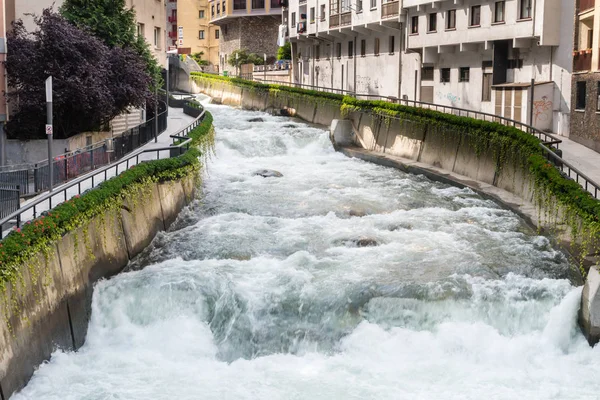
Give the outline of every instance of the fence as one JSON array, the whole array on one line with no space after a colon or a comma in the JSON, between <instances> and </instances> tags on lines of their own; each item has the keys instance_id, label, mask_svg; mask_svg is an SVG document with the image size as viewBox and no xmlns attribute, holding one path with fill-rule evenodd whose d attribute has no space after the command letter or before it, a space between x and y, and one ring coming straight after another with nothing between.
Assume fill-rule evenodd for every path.
<instances>
[{"instance_id":1,"label":"fence","mask_svg":"<svg viewBox=\"0 0 600 400\"><path fill-rule=\"evenodd\" d=\"M20 185L15 185L3 183L0 183L0 218L3 218L14 212L18 210L20 206Z\"/></svg>"},{"instance_id":2,"label":"fence","mask_svg":"<svg viewBox=\"0 0 600 400\"><path fill-rule=\"evenodd\" d=\"M123 157L127 154L145 144L166 130L167 124L166 104L159 102L158 131L156 122L154 118L124 132L120 135L113 138L111 149L106 141L94 144L81 149L54 157L53 162L53 185L61 184L97 168L106 165ZM8 166L0 169L0 183L19 187L21 196L32 195L49 189L49 171L48 160L36 164L16 166L12 168ZM12 209L12 203L0 201L0 214Z\"/></svg>"},{"instance_id":3,"label":"fence","mask_svg":"<svg viewBox=\"0 0 600 400\"><path fill-rule=\"evenodd\" d=\"M201 123L204 116L203 112L192 123L177 133L183 141L177 145L149 149L130 154L111 164L100 167L91 174L74 179L58 189L40 196L33 201L11 212L0 210L0 240L4 237L6 229L12 227L21 227L26 221L33 220L46 211L76 195L80 195L87 190L97 187L101 183L142 162L172 157L185 153L191 141L186 135ZM0 191L0 196L4 196L4 191Z\"/></svg>"},{"instance_id":4,"label":"fence","mask_svg":"<svg viewBox=\"0 0 600 400\"><path fill-rule=\"evenodd\" d=\"M199 117L203 112L203 107L200 105L193 105L198 103L194 103L187 101L183 106L183 110L185 114L191 116L195 118Z\"/></svg>"}]
</instances>

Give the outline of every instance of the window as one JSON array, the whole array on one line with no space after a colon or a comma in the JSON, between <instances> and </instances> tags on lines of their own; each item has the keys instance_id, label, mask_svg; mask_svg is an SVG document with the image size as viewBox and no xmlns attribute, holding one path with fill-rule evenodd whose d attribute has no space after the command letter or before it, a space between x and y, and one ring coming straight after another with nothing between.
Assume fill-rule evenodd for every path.
<instances>
[{"instance_id":1,"label":"window","mask_svg":"<svg viewBox=\"0 0 600 400\"><path fill-rule=\"evenodd\" d=\"M215 7L213 4L211 7L211 16L214 17L215 15Z\"/></svg>"},{"instance_id":2,"label":"window","mask_svg":"<svg viewBox=\"0 0 600 400\"><path fill-rule=\"evenodd\" d=\"M470 26L480 26L481 7L480 5L476 5L471 7L470 24Z\"/></svg>"},{"instance_id":3,"label":"window","mask_svg":"<svg viewBox=\"0 0 600 400\"><path fill-rule=\"evenodd\" d=\"M315 48L315 59L318 60L320 59L320 45L316 45Z\"/></svg>"},{"instance_id":4,"label":"window","mask_svg":"<svg viewBox=\"0 0 600 400\"><path fill-rule=\"evenodd\" d=\"M311 8L310 9L310 23L315 23L315 8L313 7Z\"/></svg>"},{"instance_id":5,"label":"window","mask_svg":"<svg viewBox=\"0 0 600 400\"><path fill-rule=\"evenodd\" d=\"M380 40L379 38L375 38L374 41L374 55L378 56L379 55L380 45Z\"/></svg>"},{"instance_id":6,"label":"window","mask_svg":"<svg viewBox=\"0 0 600 400\"><path fill-rule=\"evenodd\" d=\"M532 17L532 0L520 0L520 7L519 18L522 19L528 19Z\"/></svg>"},{"instance_id":7,"label":"window","mask_svg":"<svg viewBox=\"0 0 600 400\"><path fill-rule=\"evenodd\" d=\"M348 53L347 53L349 58L352 58L353 56L353 47L354 43L353 41L349 41L348 44Z\"/></svg>"},{"instance_id":8,"label":"window","mask_svg":"<svg viewBox=\"0 0 600 400\"><path fill-rule=\"evenodd\" d=\"M217 8L216 9L218 15L220 12L220 3L217 3Z\"/></svg>"},{"instance_id":9,"label":"window","mask_svg":"<svg viewBox=\"0 0 600 400\"><path fill-rule=\"evenodd\" d=\"M411 19L411 34L418 34L418 16L413 16Z\"/></svg>"},{"instance_id":10,"label":"window","mask_svg":"<svg viewBox=\"0 0 600 400\"><path fill-rule=\"evenodd\" d=\"M199 18L201 19L205 18L205 10L199 10Z\"/></svg>"},{"instance_id":11,"label":"window","mask_svg":"<svg viewBox=\"0 0 600 400\"><path fill-rule=\"evenodd\" d=\"M433 81L434 79L434 68L432 67L422 67L421 74L421 81Z\"/></svg>"},{"instance_id":12,"label":"window","mask_svg":"<svg viewBox=\"0 0 600 400\"><path fill-rule=\"evenodd\" d=\"M459 82L469 82L470 74L470 68L468 67L461 67L459 71Z\"/></svg>"},{"instance_id":13,"label":"window","mask_svg":"<svg viewBox=\"0 0 600 400\"><path fill-rule=\"evenodd\" d=\"M377 6L377 0L370 0L370 7L371 9L375 9Z\"/></svg>"},{"instance_id":14,"label":"window","mask_svg":"<svg viewBox=\"0 0 600 400\"><path fill-rule=\"evenodd\" d=\"M155 48L160 49L161 35L161 28L157 27L155 27L154 30L154 44Z\"/></svg>"},{"instance_id":15,"label":"window","mask_svg":"<svg viewBox=\"0 0 600 400\"><path fill-rule=\"evenodd\" d=\"M291 16L291 25L292 27L296 27L296 14L294 11Z\"/></svg>"},{"instance_id":16,"label":"window","mask_svg":"<svg viewBox=\"0 0 600 400\"><path fill-rule=\"evenodd\" d=\"M236 10L245 10L246 8L246 0L234 0L233 5L233 9Z\"/></svg>"},{"instance_id":17,"label":"window","mask_svg":"<svg viewBox=\"0 0 600 400\"><path fill-rule=\"evenodd\" d=\"M483 73L482 86L482 102L487 102L491 101L492 85L492 73Z\"/></svg>"},{"instance_id":18,"label":"window","mask_svg":"<svg viewBox=\"0 0 600 400\"><path fill-rule=\"evenodd\" d=\"M576 87L576 109L579 110L585 110L586 106L586 81L578 81Z\"/></svg>"},{"instance_id":19,"label":"window","mask_svg":"<svg viewBox=\"0 0 600 400\"><path fill-rule=\"evenodd\" d=\"M596 110L599 111L600 111L600 82L598 82L597 85L597 105Z\"/></svg>"},{"instance_id":20,"label":"window","mask_svg":"<svg viewBox=\"0 0 600 400\"><path fill-rule=\"evenodd\" d=\"M440 71L440 82L445 83L451 82L450 81L450 68L441 68Z\"/></svg>"},{"instance_id":21,"label":"window","mask_svg":"<svg viewBox=\"0 0 600 400\"><path fill-rule=\"evenodd\" d=\"M226 12L226 4L224 1L222 4L222 11L224 15Z\"/></svg>"},{"instance_id":22,"label":"window","mask_svg":"<svg viewBox=\"0 0 600 400\"><path fill-rule=\"evenodd\" d=\"M323 3L323 5L321 5L320 15L321 21L324 21L326 18L326 7Z\"/></svg>"},{"instance_id":23,"label":"window","mask_svg":"<svg viewBox=\"0 0 600 400\"><path fill-rule=\"evenodd\" d=\"M494 23L500 23L504 22L505 1L497 1L495 4L494 19Z\"/></svg>"},{"instance_id":24,"label":"window","mask_svg":"<svg viewBox=\"0 0 600 400\"><path fill-rule=\"evenodd\" d=\"M388 46L389 48L389 54L394 54L395 46L395 36L389 36Z\"/></svg>"},{"instance_id":25,"label":"window","mask_svg":"<svg viewBox=\"0 0 600 400\"><path fill-rule=\"evenodd\" d=\"M448 10L446 16L446 29L449 30L456 29L456 10L454 9L452 10Z\"/></svg>"},{"instance_id":26,"label":"window","mask_svg":"<svg viewBox=\"0 0 600 400\"><path fill-rule=\"evenodd\" d=\"M138 37L144 37L144 27L145 27L143 23L138 23L137 28L137 33Z\"/></svg>"},{"instance_id":27,"label":"window","mask_svg":"<svg viewBox=\"0 0 600 400\"><path fill-rule=\"evenodd\" d=\"M219 39L220 37L220 31L221 30L217 29L215 31L215 39Z\"/></svg>"},{"instance_id":28,"label":"window","mask_svg":"<svg viewBox=\"0 0 600 400\"><path fill-rule=\"evenodd\" d=\"M361 41L361 57L365 57L366 53L366 40L364 39L362 40Z\"/></svg>"},{"instance_id":29,"label":"window","mask_svg":"<svg viewBox=\"0 0 600 400\"><path fill-rule=\"evenodd\" d=\"M265 7L265 0L252 0L252 9L264 9Z\"/></svg>"},{"instance_id":30,"label":"window","mask_svg":"<svg viewBox=\"0 0 600 400\"><path fill-rule=\"evenodd\" d=\"M589 29L587 33L587 45L586 49L591 49L593 45L593 29Z\"/></svg>"},{"instance_id":31,"label":"window","mask_svg":"<svg viewBox=\"0 0 600 400\"><path fill-rule=\"evenodd\" d=\"M362 12L363 8L362 0L356 0L356 13L358 13Z\"/></svg>"},{"instance_id":32,"label":"window","mask_svg":"<svg viewBox=\"0 0 600 400\"><path fill-rule=\"evenodd\" d=\"M205 32L204 30L200 30L199 33L199 39L203 40L204 38L205 40Z\"/></svg>"},{"instance_id":33,"label":"window","mask_svg":"<svg viewBox=\"0 0 600 400\"><path fill-rule=\"evenodd\" d=\"M435 32L437 29L437 13L430 13L429 15L428 32Z\"/></svg>"},{"instance_id":34,"label":"window","mask_svg":"<svg viewBox=\"0 0 600 400\"><path fill-rule=\"evenodd\" d=\"M341 58L341 54L342 50L341 47L341 43L336 43L336 55L338 59Z\"/></svg>"}]
</instances>

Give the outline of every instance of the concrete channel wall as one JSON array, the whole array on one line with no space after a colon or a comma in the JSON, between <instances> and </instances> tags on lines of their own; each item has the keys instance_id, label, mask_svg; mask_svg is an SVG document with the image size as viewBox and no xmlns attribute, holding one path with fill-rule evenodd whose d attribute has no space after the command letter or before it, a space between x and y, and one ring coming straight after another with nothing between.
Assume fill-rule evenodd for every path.
<instances>
[{"instance_id":1,"label":"concrete channel wall","mask_svg":"<svg viewBox=\"0 0 600 400\"><path fill-rule=\"evenodd\" d=\"M154 183L145 188L144 192L129 194L117 211L110 210L96 217L87 224L65 235L37 257L22 265L20 277L6 285L0 294L0 397L6 400L16 391L24 387L39 364L49 359L52 352L58 348L66 350L76 350L84 344L91 312L91 301L94 285L98 280L110 277L118 273L151 242L157 232L168 229L182 209L193 200L196 188L194 175L181 180L162 183Z\"/></svg>"},{"instance_id":2,"label":"concrete channel wall","mask_svg":"<svg viewBox=\"0 0 600 400\"><path fill-rule=\"evenodd\" d=\"M407 172L423 174L434 180L472 189L484 196L515 212L528 223L546 233L551 233L551 238L557 245L578 258L580 248L572 239L569 226L561 221L562 209L549 204L550 210L534 205L534 183L519 154L506 154L502 156L495 148L478 149L474 139L467 135L449 127L404 120L386 120L365 112L354 112L346 116L341 115L339 103L314 99L280 91L276 95L249 88L236 86L229 82L201 78L193 80L195 87L201 92L212 97L215 102L253 110L272 111L284 110L307 121L329 127L334 120L345 119L349 121L341 124L337 122L332 126L332 134L335 147L347 155L382 165L398 168ZM591 269L583 291L582 306L579 319L584 333L592 345L600 340L600 280L597 266L588 265ZM583 282L578 271L574 271L573 280Z\"/></svg>"}]
</instances>

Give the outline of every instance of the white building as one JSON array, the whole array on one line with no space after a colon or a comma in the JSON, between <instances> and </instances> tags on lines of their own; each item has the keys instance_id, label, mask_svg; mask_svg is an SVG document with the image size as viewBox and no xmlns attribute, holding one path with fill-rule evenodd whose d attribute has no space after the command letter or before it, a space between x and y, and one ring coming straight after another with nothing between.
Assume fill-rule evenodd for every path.
<instances>
[{"instance_id":1,"label":"white building","mask_svg":"<svg viewBox=\"0 0 600 400\"><path fill-rule=\"evenodd\" d=\"M381 0L329 0L320 4L318 0L290 0L288 12L289 35L293 44L295 79L300 83L336 88L363 93L392 96L476 110L503 116L523 122L530 122L530 80L535 79L532 119L537 128L568 135L570 104L573 40L574 0L507 0L503 1L477 0L407 0L388 2Z\"/></svg>"}]
</instances>

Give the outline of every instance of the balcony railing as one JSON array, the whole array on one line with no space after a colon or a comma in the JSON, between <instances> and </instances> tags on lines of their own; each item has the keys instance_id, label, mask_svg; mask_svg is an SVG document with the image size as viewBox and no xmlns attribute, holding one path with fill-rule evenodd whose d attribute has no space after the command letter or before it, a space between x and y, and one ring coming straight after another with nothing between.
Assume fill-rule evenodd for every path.
<instances>
[{"instance_id":1,"label":"balcony railing","mask_svg":"<svg viewBox=\"0 0 600 400\"><path fill-rule=\"evenodd\" d=\"M399 15L399 1L393 1L391 2L384 3L382 4L381 17L383 18L387 18L397 16Z\"/></svg>"},{"instance_id":2,"label":"balcony railing","mask_svg":"<svg viewBox=\"0 0 600 400\"><path fill-rule=\"evenodd\" d=\"M340 26L344 26L352 24L351 23L351 12L347 12L340 15Z\"/></svg>"},{"instance_id":3,"label":"balcony railing","mask_svg":"<svg viewBox=\"0 0 600 400\"><path fill-rule=\"evenodd\" d=\"M340 15L338 14L334 15L330 15L329 22L329 27L332 28L340 26Z\"/></svg>"},{"instance_id":4,"label":"balcony railing","mask_svg":"<svg viewBox=\"0 0 600 400\"><path fill-rule=\"evenodd\" d=\"M589 9L593 9L595 6L595 0L579 0L579 12L581 12L585 11Z\"/></svg>"},{"instance_id":5,"label":"balcony railing","mask_svg":"<svg viewBox=\"0 0 600 400\"><path fill-rule=\"evenodd\" d=\"M169 22L173 23L177 22L177 16L169 16L168 19Z\"/></svg>"},{"instance_id":6,"label":"balcony railing","mask_svg":"<svg viewBox=\"0 0 600 400\"><path fill-rule=\"evenodd\" d=\"M573 67L575 72L583 71L587 71L591 70L592 64L592 53L590 49L584 50L574 53L574 63Z\"/></svg>"}]
</instances>

